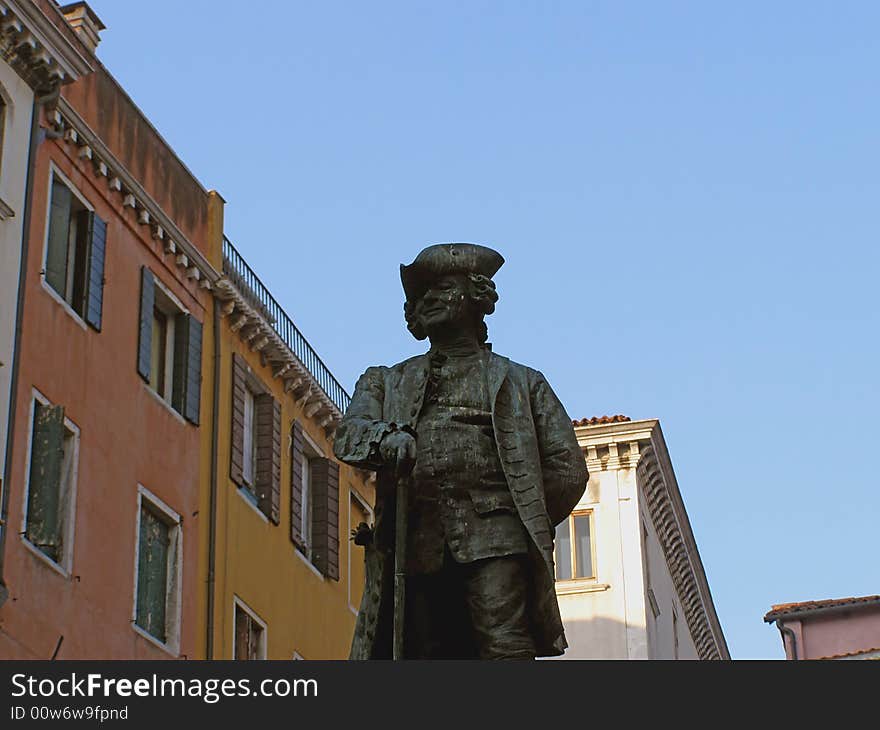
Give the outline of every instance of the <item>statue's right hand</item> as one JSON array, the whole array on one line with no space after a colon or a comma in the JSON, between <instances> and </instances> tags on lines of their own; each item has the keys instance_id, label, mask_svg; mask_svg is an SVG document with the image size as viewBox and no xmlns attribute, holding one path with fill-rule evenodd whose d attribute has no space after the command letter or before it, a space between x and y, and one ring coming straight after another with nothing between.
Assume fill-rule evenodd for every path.
<instances>
[{"instance_id":1,"label":"statue's right hand","mask_svg":"<svg viewBox=\"0 0 880 730\"><path fill-rule=\"evenodd\" d=\"M379 453L384 463L393 468L397 476L407 476L413 467L416 457L416 441L412 435L404 431L396 431L385 436L379 444Z\"/></svg>"}]
</instances>

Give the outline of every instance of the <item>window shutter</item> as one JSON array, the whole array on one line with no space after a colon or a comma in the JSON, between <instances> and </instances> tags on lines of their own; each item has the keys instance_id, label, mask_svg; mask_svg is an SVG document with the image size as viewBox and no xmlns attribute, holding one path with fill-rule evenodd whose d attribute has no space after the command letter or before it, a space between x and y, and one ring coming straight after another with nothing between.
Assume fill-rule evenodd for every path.
<instances>
[{"instance_id":1,"label":"window shutter","mask_svg":"<svg viewBox=\"0 0 880 730\"><path fill-rule=\"evenodd\" d=\"M72 193L64 184L54 180L52 189L45 275L47 282L64 297L66 288L68 243Z\"/></svg>"},{"instance_id":2,"label":"window shutter","mask_svg":"<svg viewBox=\"0 0 880 730\"><path fill-rule=\"evenodd\" d=\"M339 579L339 537L338 533L339 511L339 466L335 461L326 458L312 459L312 472L314 476L312 484L313 491L312 512L312 560L321 573L334 580Z\"/></svg>"},{"instance_id":3,"label":"window shutter","mask_svg":"<svg viewBox=\"0 0 880 730\"><path fill-rule=\"evenodd\" d=\"M302 427L298 421L294 420L291 429L291 539L298 548L303 548L302 521L303 508L302 504L303 490L302 477L303 473L304 443Z\"/></svg>"},{"instance_id":4,"label":"window shutter","mask_svg":"<svg viewBox=\"0 0 880 730\"><path fill-rule=\"evenodd\" d=\"M231 434L230 477L235 484L240 486L244 483L243 474L244 407L246 369L244 361L239 355L234 353L233 358L232 383L232 411Z\"/></svg>"},{"instance_id":5,"label":"window shutter","mask_svg":"<svg viewBox=\"0 0 880 730\"><path fill-rule=\"evenodd\" d=\"M106 223L94 214L89 213L89 254L85 301L85 321L96 330L100 332L102 323L102 307L104 280L104 270L106 243Z\"/></svg>"},{"instance_id":6,"label":"window shutter","mask_svg":"<svg viewBox=\"0 0 880 730\"><path fill-rule=\"evenodd\" d=\"M186 419L195 425L199 425L200 409L202 338L202 324L193 317L188 316L188 336L186 366L185 401L185 405L183 414Z\"/></svg>"},{"instance_id":7,"label":"window shutter","mask_svg":"<svg viewBox=\"0 0 880 730\"><path fill-rule=\"evenodd\" d=\"M61 546L60 501L61 472L63 460L64 413L63 406L46 406L35 401L28 499L26 534L29 541L54 560L58 560Z\"/></svg>"},{"instance_id":8,"label":"window shutter","mask_svg":"<svg viewBox=\"0 0 880 730\"><path fill-rule=\"evenodd\" d=\"M280 458L281 404L268 394L258 396L256 404L257 416L257 469L256 478L258 505L261 511L276 525L280 523Z\"/></svg>"},{"instance_id":9,"label":"window shutter","mask_svg":"<svg viewBox=\"0 0 880 730\"><path fill-rule=\"evenodd\" d=\"M165 630L169 534L169 527L146 508L141 508L138 572L138 589L136 622L144 630L161 641L166 641Z\"/></svg>"},{"instance_id":10,"label":"window shutter","mask_svg":"<svg viewBox=\"0 0 880 730\"><path fill-rule=\"evenodd\" d=\"M137 371L148 384L150 380L152 339L152 328L154 304L154 277L147 265L142 267L138 357Z\"/></svg>"},{"instance_id":11,"label":"window shutter","mask_svg":"<svg viewBox=\"0 0 880 730\"><path fill-rule=\"evenodd\" d=\"M173 363L172 388L172 407L179 413L183 415L186 395L186 381L187 371L190 318L188 314L180 313L175 316Z\"/></svg>"}]
</instances>

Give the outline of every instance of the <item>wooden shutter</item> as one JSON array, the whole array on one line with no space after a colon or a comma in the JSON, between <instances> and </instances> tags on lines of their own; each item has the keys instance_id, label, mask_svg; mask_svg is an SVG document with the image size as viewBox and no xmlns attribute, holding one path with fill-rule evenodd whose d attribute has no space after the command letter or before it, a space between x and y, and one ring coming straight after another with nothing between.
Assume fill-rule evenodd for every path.
<instances>
[{"instance_id":1,"label":"wooden shutter","mask_svg":"<svg viewBox=\"0 0 880 730\"><path fill-rule=\"evenodd\" d=\"M90 211L89 216L89 246L88 269L86 281L85 310L85 321L96 330L100 332L102 323L102 307L104 280L104 269L106 245L106 223Z\"/></svg>"},{"instance_id":2,"label":"wooden shutter","mask_svg":"<svg viewBox=\"0 0 880 730\"><path fill-rule=\"evenodd\" d=\"M64 411L63 406L48 406L35 402L28 497L26 536L30 542L55 561L59 559L61 544L61 511L60 506L61 474L63 459Z\"/></svg>"},{"instance_id":3,"label":"wooden shutter","mask_svg":"<svg viewBox=\"0 0 880 730\"><path fill-rule=\"evenodd\" d=\"M86 209L81 209L71 215L76 221L75 232L75 240L73 260L72 285L68 302L74 311L84 318L86 307L86 297L88 281L88 267L91 231L92 212Z\"/></svg>"},{"instance_id":4,"label":"wooden shutter","mask_svg":"<svg viewBox=\"0 0 880 730\"><path fill-rule=\"evenodd\" d=\"M256 494L260 510L276 525L280 523L281 404L268 394L263 394L256 398L257 437L256 444L257 453Z\"/></svg>"},{"instance_id":5,"label":"wooden shutter","mask_svg":"<svg viewBox=\"0 0 880 730\"><path fill-rule=\"evenodd\" d=\"M49 227L45 273L46 281L64 298L66 290L68 246L72 193L67 186L57 181L53 182L50 210Z\"/></svg>"},{"instance_id":6,"label":"wooden shutter","mask_svg":"<svg viewBox=\"0 0 880 730\"><path fill-rule=\"evenodd\" d=\"M235 484L240 486L244 484L243 474L244 408L246 369L245 361L239 355L234 353L233 358L232 381L231 445L230 458L230 477Z\"/></svg>"},{"instance_id":7,"label":"wooden shutter","mask_svg":"<svg viewBox=\"0 0 880 730\"><path fill-rule=\"evenodd\" d=\"M175 316L173 362L172 385L172 397L171 402L172 406L178 413L183 414L186 394L186 383L190 319L189 315L180 313Z\"/></svg>"},{"instance_id":8,"label":"wooden shutter","mask_svg":"<svg viewBox=\"0 0 880 730\"><path fill-rule=\"evenodd\" d=\"M155 286L153 274L147 266L143 266L142 271L138 351L137 370L145 382L150 383L152 337L152 331L154 304Z\"/></svg>"},{"instance_id":9,"label":"wooden shutter","mask_svg":"<svg viewBox=\"0 0 880 730\"><path fill-rule=\"evenodd\" d=\"M298 548L303 548L302 520L303 510L302 500L303 496L303 486L302 482L304 453L304 441L302 427L298 421L294 420L291 429L291 539Z\"/></svg>"},{"instance_id":10,"label":"wooden shutter","mask_svg":"<svg viewBox=\"0 0 880 730\"><path fill-rule=\"evenodd\" d=\"M168 557L168 551L170 542L169 527L146 508L142 507L140 518L137 609L136 623L147 632L161 641L165 641Z\"/></svg>"},{"instance_id":11,"label":"wooden shutter","mask_svg":"<svg viewBox=\"0 0 880 730\"><path fill-rule=\"evenodd\" d=\"M199 425L200 411L202 348L202 324L194 318L189 316L186 371L186 388L185 403L183 415L189 421L195 425Z\"/></svg>"},{"instance_id":12,"label":"wooden shutter","mask_svg":"<svg viewBox=\"0 0 880 730\"><path fill-rule=\"evenodd\" d=\"M321 573L334 580L339 579L339 465L334 461L324 457L311 460L312 486L312 561Z\"/></svg>"}]
</instances>

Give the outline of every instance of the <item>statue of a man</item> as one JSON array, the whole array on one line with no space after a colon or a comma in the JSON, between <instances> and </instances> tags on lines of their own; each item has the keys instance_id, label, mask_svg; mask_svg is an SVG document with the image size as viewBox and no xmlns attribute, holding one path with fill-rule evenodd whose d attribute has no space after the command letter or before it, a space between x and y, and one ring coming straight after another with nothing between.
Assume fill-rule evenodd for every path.
<instances>
[{"instance_id":1,"label":"statue of a man","mask_svg":"<svg viewBox=\"0 0 880 730\"><path fill-rule=\"evenodd\" d=\"M335 454L341 461L378 472L374 530L361 529L354 540L366 546L366 583L351 650L351 659L379 659L391 657L397 480L407 477L406 584L404 658L524 659L561 654L567 646L555 594L553 552L554 527L569 515L586 488L588 472L567 413L541 373L492 352L483 318L494 311L498 297L492 277L505 261L495 250L474 244L455 243L429 246L408 266L401 265L407 327L418 340L430 339L430 352L388 367L369 367L357 382L354 395L335 437Z\"/></svg>"}]
</instances>

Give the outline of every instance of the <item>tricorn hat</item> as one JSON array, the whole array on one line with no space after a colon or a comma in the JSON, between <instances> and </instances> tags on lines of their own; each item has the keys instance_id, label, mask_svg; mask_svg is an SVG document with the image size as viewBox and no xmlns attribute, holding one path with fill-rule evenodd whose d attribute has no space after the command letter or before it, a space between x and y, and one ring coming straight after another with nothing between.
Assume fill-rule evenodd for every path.
<instances>
[{"instance_id":1,"label":"tricorn hat","mask_svg":"<svg viewBox=\"0 0 880 730\"><path fill-rule=\"evenodd\" d=\"M429 287L431 283L441 276L458 273L469 273L480 274L491 278L504 263L504 259L497 251L481 245L469 243L444 243L430 246L422 250L409 266L401 264L400 269L401 280L407 299L413 302L421 297Z\"/></svg>"}]
</instances>

